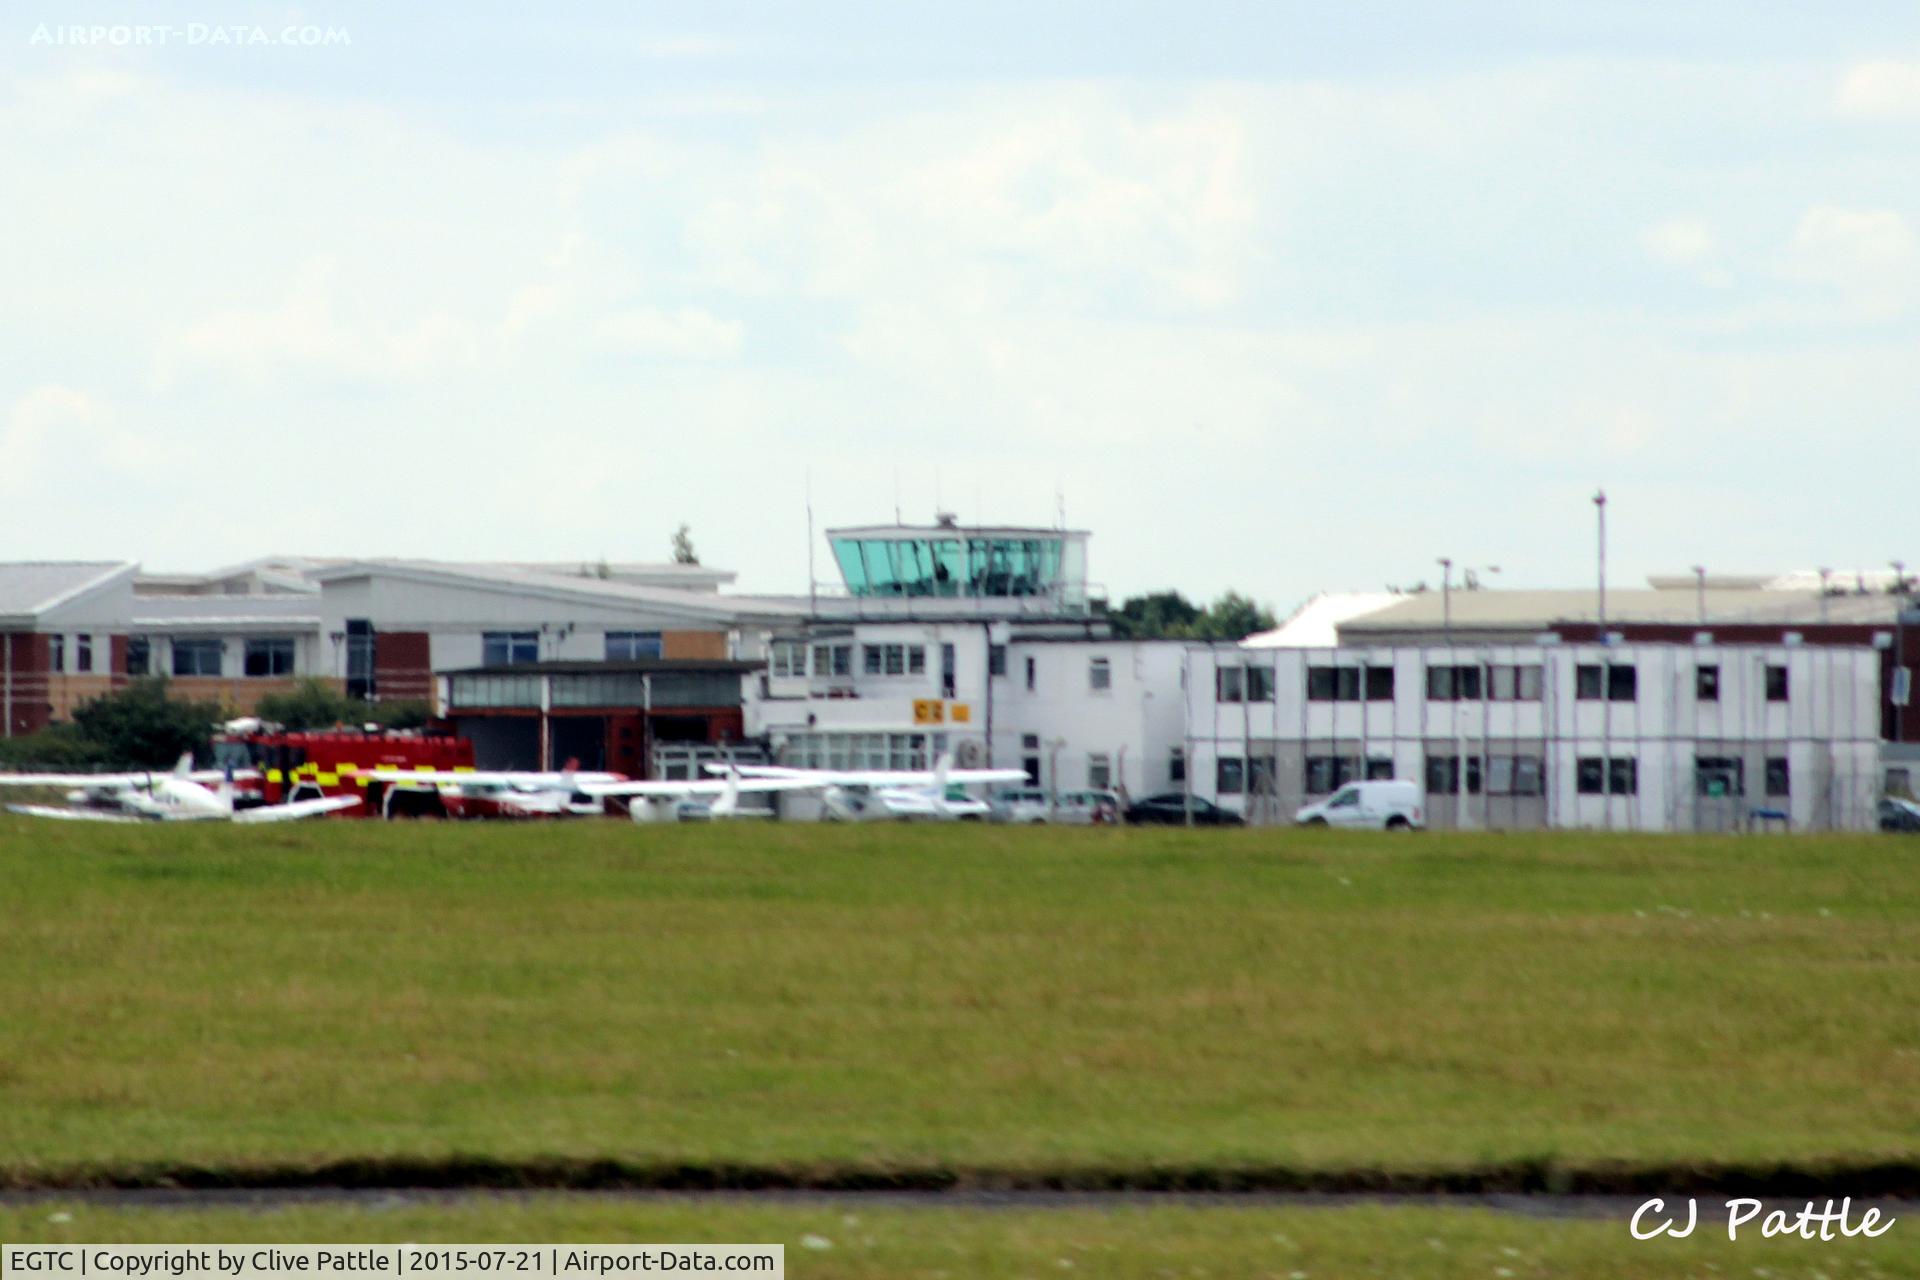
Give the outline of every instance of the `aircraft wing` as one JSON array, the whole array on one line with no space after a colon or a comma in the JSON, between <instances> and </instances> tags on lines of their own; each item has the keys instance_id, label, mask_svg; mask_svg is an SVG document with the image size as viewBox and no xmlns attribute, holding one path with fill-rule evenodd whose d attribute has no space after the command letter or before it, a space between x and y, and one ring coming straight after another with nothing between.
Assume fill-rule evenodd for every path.
<instances>
[{"instance_id":1,"label":"aircraft wing","mask_svg":"<svg viewBox=\"0 0 1920 1280\"><path fill-rule=\"evenodd\" d=\"M447 771L375 768L359 770L351 775L360 779L394 784L409 783L427 785L492 784L549 789L564 787L585 790L587 785L622 781L620 775L602 772L580 772L572 773L517 771Z\"/></svg>"},{"instance_id":2,"label":"aircraft wing","mask_svg":"<svg viewBox=\"0 0 1920 1280\"><path fill-rule=\"evenodd\" d=\"M27 786L93 790L118 789L134 786L144 787L152 780L169 776L164 770L151 773L103 774L0 774L0 786Z\"/></svg>"},{"instance_id":3,"label":"aircraft wing","mask_svg":"<svg viewBox=\"0 0 1920 1280\"><path fill-rule=\"evenodd\" d=\"M579 789L586 794L594 797L627 796L649 798L687 798L725 795L731 790L741 794L803 791L824 788L832 783L820 779L783 777L769 778L740 778L735 784L725 780L633 781L582 784Z\"/></svg>"},{"instance_id":4,"label":"aircraft wing","mask_svg":"<svg viewBox=\"0 0 1920 1280\"><path fill-rule=\"evenodd\" d=\"M942 776L935 771L845 770L812 770L773 766L738 766L743 779L761 778L812 779L823 785L890 787L933 786L943 781L950 786L1002 782L1027 782L1027 775L1023 769L950 769Z\"/></svg>"},{"instance_id":5,"label":"aircraft wing","mask_svg":"<svg viewBox=\"0 0 1920 1280\"><path fill-rule=\"evenodd\" d=\"M29 805L8 805L8 811L26 816L60 820L102 822L127 824L148 821L135 815L98 810Z\"/></svg>"},{"instance_id":6,"label":"aircraft wing","mask_svg":"<svg viewBox=\"0 0 1920 1280\"><path fill-rule=\"evenodd\" d=\"M234 823L256 824L298 820L357 807L362 803L360 796L348 795L266 806L236 811L233 816Z\"/></svg>"}]
</instances>

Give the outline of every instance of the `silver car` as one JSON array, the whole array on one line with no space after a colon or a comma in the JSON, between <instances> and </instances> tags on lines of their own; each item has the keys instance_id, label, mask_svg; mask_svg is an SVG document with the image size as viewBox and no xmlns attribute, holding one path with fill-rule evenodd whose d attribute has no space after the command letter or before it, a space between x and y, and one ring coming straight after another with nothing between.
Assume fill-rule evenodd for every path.
<instances>
[{"instance_id":1,"label":"silver car","mask_svg":"<svg viewBox=\"0 0 1920 1280\"><path fill-rule=\"evenodd\" d=\"M1051 797L1044 789L1033 787L1003 789L993 795L990 801L993 821L1022 824L1042 824L1053 820L1053 808Z\"/></svg>"},{"instance_id":2,"label":"silver car","mask_svg":"<svg viewBox=\"0 0 1920 1280\"><path fill-rule=\"evenodd\" d=\"M1112 790L1081 790L1060 793L1054 808L1053 821L1073 825L1104 825L1121 823L1124 806L1120 796Z\"/></svg>"}]
</instances>

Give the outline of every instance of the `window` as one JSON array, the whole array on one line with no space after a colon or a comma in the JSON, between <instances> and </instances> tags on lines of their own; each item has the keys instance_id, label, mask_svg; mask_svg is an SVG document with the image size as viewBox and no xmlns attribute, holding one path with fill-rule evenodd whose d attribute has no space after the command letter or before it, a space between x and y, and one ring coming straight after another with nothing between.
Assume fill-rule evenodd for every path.
<instances>
[{"instance_id":1,"label":"window","mask_svg":"<svg viewBox=\"0 0 1920 1280\"><path fill-rule=\"evenodd\" d=\"M1494 755L1488 759L1487 791L1489 795L1538 796L1544 794L1544 769L1541 757L1526 755Z\"/></svg>"},{"instance_id":2,"label":"window","mask_svg":"<svg viewBox=\"0 0 1920 1280\"><path fill-rule=\"evenodd\" d=\"M1426 758L1426 779L1428 793L1451 795L1459 793L1461 781L1460 757L1452 755L1431 755ZM1467 756L1465 762L1465 783L1468 794L1480 794L1482 790L1482 760L1476 756Z\"/></svg>"},{"instance_id":3,"label":"window","mask_svg":"<svg viewBox=\"0 0 1920 1280\"><path fill-rule=\"evenodd\" d=\"M1035 690L1036 686L1037 667L1036 660L1032 655L1025 658L1025 683L1027 691L1031 692Z\"/></svg>"},{"instance_id":4,"label":"window","mask_svg":"<svg viewBox=\"0 0 1920 1280\"><path fill-rule=\"evenodd\" d=\"M1580 794L1597 794L1637 795L1637 760L1631 757L1580 757L1577 763L1577 788Z\"/></svg>"},{"instance_id":5,"label":"window","mask_svg":"<svg viewBox=\"0 0 1920 1280\"><path fill-rule=\"evenodd\" d=\"M1427 667L1428 699L1437 701L1478 700L1482 697L1482 669L1477 665L1442 665Z\"/></svg>"},{"instance_id":6,"label":"window","mask_svg":"<svg viewBox=\"0 0 1920 1280\"><path fill-rule=\"evenodd\" d=\"M92 636L88 634L76 635L75 656L75 671L81 673L91 673L93 668Z\"/></svg>"},{"instance_id":7,"label":"window","mask_svg":"<svg viewBox=\"0 0 1920 1280\"><path fill-rule=\"evenodd\" d=\"M1696 668L1695 684L1696 688L1696 700L1703 702L1719 702L1720 671L1718 664L1705 664Z\"/></svg>"},{"instance_id":8,"label":"window","mask_svg":"<svg viewBox=\"0 0 1920 1280\"><path fill-rule=\"evenodd\" d=\"M1701 797L1736 797L1744 795L1744 760L1734 757L1715 756L1711 757L1700 756L1695 759L1696 794Z\"/></svg>"},{"instance_id":9,"label":"window","mask_svg":"<svg viewBox=\"0 0 1920 1280\"><path fill-rule=\"evenodd\" d=\"M1765 791L1768 798L1783 798L1790 796L1790 767L1788 757L1771 757L1766 760L1765 771Z\"/></svg>"},{"instance_id":10,"label":"window","mask_svg":"<svg viewBox=\"0 0 1920 1280\"><path fill-rule=\"evenodd\" d=\"M1275 757L1271 754L1249 756L1248 764L1248 789L1251 794L1271 796L1277 793L1277 774Z\"/></svg>"},{"instance_id":11,"label":"window","mask_svg":"<svg viewBox=\"0 0 1920 1280\"><path fill-rule=\"evenodd\" d=\"M1607 696L1609 701L1618 702L1633 702L1637 700L1637 668L1630 664L1610 664L1607 669Z\"/></svg>"},{"instance_id":12,"label":"window","mask_svg":"<svg viewBox=\"0 0 1920 1280\"><path fill-rule=\"evenodd\" d=\"M1359 701L1362 671L1355 667L1318 666L1308 668L1307 683L1309 701Z\"/></svg>"},{"instance_id":13,"label":"window","mask_svg":"<svg viewBox=\"0 0 1920 1280\"><path fill-rule=\"evenodd\" d=\"M864 645L862 648L864 673L868 675L882 675L883 663L882 647L873 645Z\"/></svg>"},{"instance_id":14,"label":"window","mask_svg":"<svg viewBox=\"0 0 1920 1280\"><path fill-rule=\"evenodd\" d=\"M907 667L909 674L924 674L926 670L926 651L924 646L918 645L906 646Z\"/></svg>"},{"instance_id":15,"label":"window","mask_svg":"<svg viewBox=\"0 0 1920 1280\"><path fill-rule=\"evenodd\" d=\"M1246 699L1251 702L1257 701L1261 702L1272 701L1274 696L1274 671L1269 667L1249 666L1246 671Z\"/></svg>"},{"instance_id":16,"label":"window","mask_svg":"<svg viewBox=\"0 0 1920 1280\"><path fill-rule=\"evenodd\" d=\"M349 697L370 699L376 696L377 688L375 664L375 633L370 620L351 618L345 620L346 668L346 692Z\"/></svg>"},{"instance_id":17,"label":"window","mask_svg":"<svg viewBox=\"0 0 1920 1280\"><path fill-rule=\"evenodd\" d=\"M796 640L775 640L770 644L769 661L769 673L775 677L804 677L807 673L807 649L804 642Z\"/></svg>"},{"instance_id":18,"label":"window","mask_svg":"<svg viewBox=\"0 0 1920 1280\"><path fill-rule=\"evenodd\" d=\"M243 663L243 674L248 677L285 677L294 673L294 640L290 637L271 638L248 639L245 643Z\"/></svg>"},{"instance_id":19,"label":"window","mask_svg":"<svg viewBox=\"0 0 1920 1280\"><path fill-rule=\"evenodd\" d=\"M925 646L896 644L863 645L863 669L867 675L900 676L910 674L924 674L926 667Z\"/></svg>"},{"instance_id":20,"label":"window","mask_svg":"<svg viewBox=\"0 0 1920 1280\"><path fill-rule=\"evenodd\" d=\"M1110 756L1105 753L1090 753L1088 759L1087 784L1089 788L1103 790L1108 789L1111 784L1111 767Z\"/></svg>"},{"instance_id":21,"label":"window","mask_svg":"<svg viewBox=\"0 0 1920 1280\"><path fill-rule=\"evenodd\" d=\"M1216 672L1216 695L1219 702L1241 702L1244 698L1244 679L1245 669L1241 667L1219 667Z\"/></svg>"},{"instance_id":22,"label":"window","mask_svg":"<svg viewBox=\"0 0 1920 1280\"><path fill-rule=\"evenodd\" d=\"M1541 665L1502 665L1488 667L1488 696L1492 701L1540 701L1542 696L1543 679Z\"/></svg>"},{"instance_id":23,"label":"window","mask_svg":"<svg viewBox=\"0 0 1920 1280\"><path fill-rule=\"evenodd\" d=\"M1598 664L1578 665L1576 672L1576 696L1578 700L1604 700L1618 702L1632 702L1637 700L1637 668L1631 664L1607 664L1604 668Z\"/></svg>"},{"instance_id":24,"label":"window","mask_svg":"<svg viewBox=\"0 0 1920 1280\"><path fill-rule=\"evenodd\" d=\"M656 631L607 631L604 638L606 661L624 661L661 658L663 654L662 635ZM804 674L804 670L797 670L796 674ZM804 655L799 662L804 665Z\"/></svg>"},{"instance_id":25,"label":"window","mask_svg":"<svg viewBox=\"0 0 1920 1280\"><path fill-rule=\"evenodd\" d=\"M1216 792L1221 795L1240 794L1244 791L1244 762L1240 757L1219 757L1216 763Z\"/></svg>"},{"instance_id":26,"label":"window","mask_svg":"<svg viewBox=\"0 0 1920 1280\"><path fill-rule=\"evenodd\" d=\"M224 643L217 638L201 639L176 638L172 645L172 674L178 677L220 676Z\"/></svg>"},{"instance_id":27,"label":"window","mask_svg":"<svg viewBox=\"0 0 1920 1280\"><path fill-rule=\"evenodd\" d=\"M816 678L833 676L846 677L851 675L853 645L849 644L820 644L813 647L813 673Z\"/></svg>"},{"instance_id":28,"label":"window","mask_svg":"<svg viewBox=\"0 0 1920 1280\"><path fill-rule=\"evenodd\" d=\"M1768 702L1785 702L1789 700L1789 677L1788 668L1783 665L1767 665L1766 670L1766 697Z\"/></svg>"},{"instance_id":29,"label":"window","mask_svg":"<svg viewBox=\"0 0 1920 1280\"><path fill-rule=\"evenodd\" d=\"M1366 780L1392 780L1395 776L1395 768L1393 760L1389 758L1369 758L1366 763Z\"/></svg>"},{"instance_id":30,"label":"window","mask_svg":"<svg viewBox=\"0 0 1920 1280\"><path fill-rule=\"evenodd\" d=\"M1365 696L1368 701L1391 701L1394 697L1394 669L1390 666L1368 666L1365 671Z\"/></svg>"},{"instance_id":31,"label":"window","mask_svg":"<svg viewBox=\"0 0 1920 1280\"><path fill-rule=\"evenodd\" d=\"M1007 675L1007 650L1005 644L988 644L988 671L990 676L1001 677Z\"/></svg>"},{"instance_id":32,"label":"window","mask_svg":"<svg viewBox=\"0 0 1920 1280\"><path fill-rule=\"evenodd\" d=\"M483 666L504 666L536 663L539 659L539 646L538 633L531 631L484 632L482 637L483 645Z\"/></svg>"},{"instance_id":33,"label":"window","mask_svg":"<svg viewBox=\"0 0 1920 1280\"><path fill-rule=\"evenodd\" d=\"M1112 683L1110 661L1103 656L1090 659L1088 671L1089 677L1089 688L1094 691L1109 691Z\"/></svg>"},{"instance_id":34,"label":"window","mask_svg":"<svg viewBox=\"0 0 1920 1280\"><path fill-rule=\"evenodd\" d=\"M143 677L149 674L151 665L151 644L149 638L142 636L128 637L126 652L126 669L128 675Z\"/></svg>"},{"instance_id":35,"label":"window","mask_svg":"<svg viewBox=\"0 0 1920 1280\"><path fill-rule=\"evenodd\" d=\"M1175 747L1171 749L1169 760L1169 777L1170 783L1178 784L1186 782L1186 763L1184 749L1180 747Z\"/></svg>"},{"instance_id":36,"label":"window","mask_svg":"<svg viewBox=\"0 0 1920 1280\"><path fill-rule=\"evenodd\" d=\"M1305 758L1303 774L1304 789L1308 795L1319 795L1333 792L1356 778L1359 773L1359 762L1356 758L1333 756L1309 756Z\"/></svg>"},{"instance_id":37,"label":"window","mask_svg":"<svg viewBox=\"0 0 1920 1280\"><path fill-rule=\"evenodd\" d=\"M65 671L65 635L54 635L50 637L49 652L49 671L56 673Z\"/></svg>"}]
</instances>

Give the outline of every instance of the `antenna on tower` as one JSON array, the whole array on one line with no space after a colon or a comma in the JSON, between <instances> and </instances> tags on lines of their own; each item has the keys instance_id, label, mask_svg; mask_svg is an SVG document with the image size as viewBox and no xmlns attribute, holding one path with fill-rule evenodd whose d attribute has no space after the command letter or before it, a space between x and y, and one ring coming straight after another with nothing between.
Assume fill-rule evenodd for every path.
<instances>
[{"instance_id":1,"label":"antenna on tower","mask_svg":"<svg viewBox=\"0 0 1920 1280\"><path fill-rule=\"evenodd\" d=\"M1064 532L1066 526L1066 513L1063 479L1056 477L1056 511L1058 528Z\"/></svg>"},{"instance_id":2,"label":"antenna on tower","mask_svg":"<svg viewBox=\"0 0 1920 1280\"><path fill-rule=\"evenodd\" d=\"M900 504L899 473L899 468L896 462L893 472L893 480L894 500L896 524L903 523Z\"/></svg>"},{"instance_id":3,"label":"antenna on tower","mask_svg":"<svg viewBox=\"0 0 1920 1280\"><path fill-rule=\"evenodd\" d=\"M817 614L817 579L815 571L815 542L813 508L811 501L811 470L809 466L805 471L804 487L807 531L807 557L809 584L809 598L810 614Z\"/></svg>"}]
</instances>

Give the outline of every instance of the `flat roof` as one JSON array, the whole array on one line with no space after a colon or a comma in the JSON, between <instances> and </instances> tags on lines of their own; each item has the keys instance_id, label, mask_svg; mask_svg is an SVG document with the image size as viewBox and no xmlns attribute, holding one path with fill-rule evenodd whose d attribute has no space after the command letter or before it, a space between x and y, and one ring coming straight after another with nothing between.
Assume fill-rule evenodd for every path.
<instances>
[{"instance_id":1,"label":"flat roof","mask_svg":"<svg viewBox=\"0 0 1920 1280\"><path fill-rule=\"evenodd\" d=\"M445 671L436 674L452 676L481 675L574 675L611 674L744 674L764 669L764 662L726 659L657 659L588 660L552 660L530 663L489 665Z\"/></svg>"}]
</instances>

